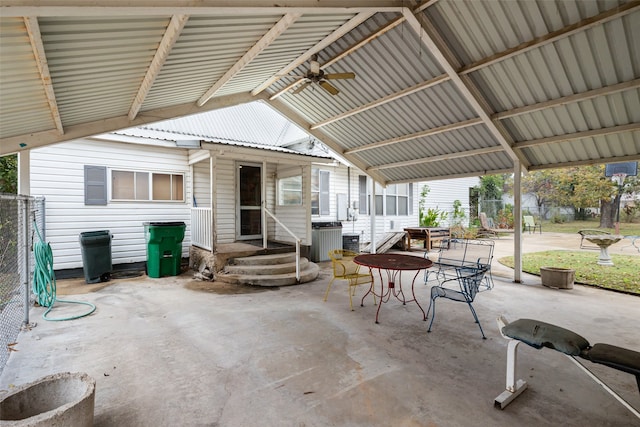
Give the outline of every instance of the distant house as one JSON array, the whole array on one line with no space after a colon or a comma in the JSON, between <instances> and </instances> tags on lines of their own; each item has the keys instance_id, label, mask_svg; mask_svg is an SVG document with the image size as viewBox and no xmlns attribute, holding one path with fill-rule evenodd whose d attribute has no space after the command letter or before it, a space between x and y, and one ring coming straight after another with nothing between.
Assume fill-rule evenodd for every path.
<instances>
[{"instance_id":1,"label":"distant house","mask_svg":"<svg viewBox=\"0 0 640 427\"><path fill-rule=\"evenodd\" d=\"M54 270L73 270L83 267L79 237L83 231L109 230L112 235L113 265L145 262L146 252L143 222L183 221L186 225L182 256L188 258L191 245L215 253L217 246L229 243L268 240L293 243L295 235L307 250L311 247L314 223L340 221L343 233L358 234L361 243L371 241L370 203L374 184L363 172L337 161L322 146L264 105L249 104L139 128L134 128L31 150L29 165L30 193L46 197L46 237L54 251ZM418 206L421 183L404 183L375 188L376 235L418 225ZM439 209L447 209L457 198L468 208L469 187L475 185L477 178L428 183L431 189L427 202L440 198Z\"/></svg>"}]
</instances>

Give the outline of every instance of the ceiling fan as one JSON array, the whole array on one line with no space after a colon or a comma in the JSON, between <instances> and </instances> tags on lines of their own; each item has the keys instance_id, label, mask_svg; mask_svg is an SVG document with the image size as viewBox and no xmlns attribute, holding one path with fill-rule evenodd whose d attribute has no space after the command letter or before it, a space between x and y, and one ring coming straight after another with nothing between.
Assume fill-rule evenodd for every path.
<instances>
[{"instance_id":1,"label":"ceiling fan","mask_svg":"<svg viewBox=\"0 0 640 427\"><path fill-rule=\"evenodd\" d=\"M304 76L298 76L299 80L295 83L305 82L301 86L294 91L293 94L297 94L301 92L306 88L312 84L316 83L332 95L337 95L340 91L326 80L339 79L352 79L356 77L354 72L338 73L325 73L320 67L317 56L315 53L310 59L309 64L309 68Z\"/></svg>"}]
</instances>

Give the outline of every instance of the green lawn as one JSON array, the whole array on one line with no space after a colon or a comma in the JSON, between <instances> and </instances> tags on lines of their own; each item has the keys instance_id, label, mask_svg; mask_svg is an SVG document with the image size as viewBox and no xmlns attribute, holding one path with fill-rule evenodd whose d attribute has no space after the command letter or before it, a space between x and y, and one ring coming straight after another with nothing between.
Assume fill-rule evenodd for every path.
<instances>
[{"instance_id":1,"label":"green lawn","mask_svg":"<svg viewBox=\"0 0 640 427\"><path fill-rule=\"evenodd\" d=\"M531 274L540 275L540 267L547 267L570 268L575 270L575 283L588 285L640 295L640 257L636 256L611 254L614 266L603 266L597 265L598 251L547 251L523 254L523 271ZM513 255L497 260L503 265L513 268L514 264Z\"/></svg>"},{"instance_id":2,"label":"green lawn","mask_svg":"<svg viewBox=\"0 0 640 427\"><path fill-rule=\"evenodd\" d=\"M596 219L584 221L574 221L560 224L543 221L542 224L542 228L543 232L547 232L570 233L574 234L583 229L599 229L599 219ZM640 235L640 223L620 223L620 234L625 235ZM615 230L611 228L604 228L601 230L606 230L613 234Z\"/></svg>"}]
</instances>

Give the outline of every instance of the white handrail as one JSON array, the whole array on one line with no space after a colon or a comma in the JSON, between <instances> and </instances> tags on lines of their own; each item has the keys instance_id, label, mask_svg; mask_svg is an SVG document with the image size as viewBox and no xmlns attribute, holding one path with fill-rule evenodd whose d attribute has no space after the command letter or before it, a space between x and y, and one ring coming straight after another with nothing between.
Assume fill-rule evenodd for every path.
<instances>
[{"instance_id":1,"label":"white handrail","mask_svg":"<svg viewBox=\"0 0 640 427\"><path fill-rule=\"evenodd\" d=\"M272 213L265 207L263 205L263 211L267 214L278 224L291 236L294 238L296 246L296 280L298 284L300 281L300 245L301 239L299 238L287 227ZM264 238L265 243L263 244L266 250L266 238Z\"/></svg>"}]
</instances>

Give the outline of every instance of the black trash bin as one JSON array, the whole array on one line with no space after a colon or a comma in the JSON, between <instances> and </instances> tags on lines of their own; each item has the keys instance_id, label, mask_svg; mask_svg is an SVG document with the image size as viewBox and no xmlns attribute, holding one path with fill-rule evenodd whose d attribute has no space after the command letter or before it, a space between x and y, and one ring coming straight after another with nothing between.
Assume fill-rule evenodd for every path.
<instances>
[{"instance_id":1,"label":"black trash bin","mask_svg":"<svg viewBox=\"0 0 640 427\"><path fill-rule=\"evenodd\" d=\"M357 233L346 233L342 235L343 241L343 249L358 253L360 252L360 246L359 239L360 235Z\"/></svg>"},{"instance_id":2,"label":"black trash bin","mask_svg":"<svg viewBox=\"0 0 640 427\"><path fill-rule=\"evenodd\" d=\"M90 284L95 283L109 281L111 277L112 267L111 240L112 237L109 230L82 232L79 237L81 248L84 274L86 283Z\"/></svg>"}]
</instances>

